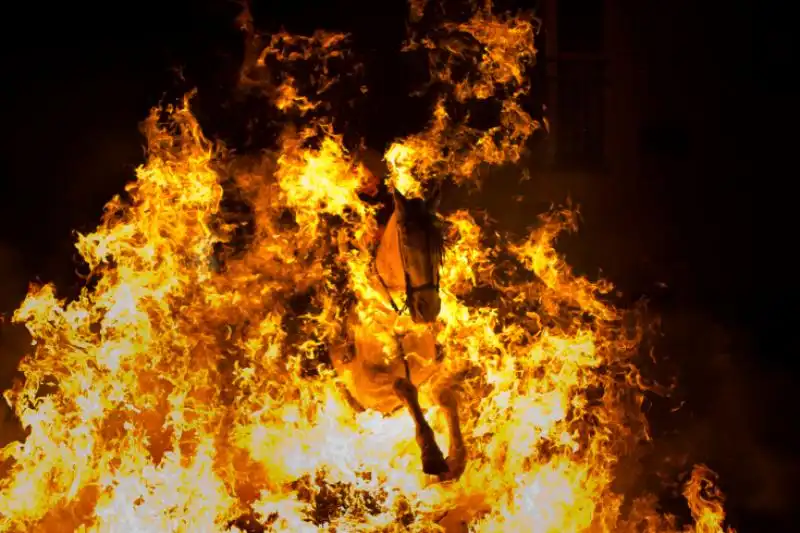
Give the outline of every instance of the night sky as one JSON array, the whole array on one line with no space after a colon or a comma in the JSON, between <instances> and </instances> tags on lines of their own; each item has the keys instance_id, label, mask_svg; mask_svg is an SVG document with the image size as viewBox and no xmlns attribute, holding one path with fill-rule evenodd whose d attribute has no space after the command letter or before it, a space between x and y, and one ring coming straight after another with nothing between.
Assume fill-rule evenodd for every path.
<instances>
[{"instance_id":1,"label":"night sky","mask_svg":"<svg viewBox=\"0 0 800 533\"><path fill-rule=\"evenodd\" d=\"M800 382L794 370L797 284L791 228L797 205L791 190L797 174L794 139L789 18L739 4L716 7L710 2L663 2L623 0L620 5L631 34L631 56L638 66L632 70L648 86L647 110L628 149L630 173L574 189L540 174L538 191L553 191L555 203L572 193L584 208L584 230L567 244L570 262L593 276L600 268L632 298L649 295L655 308L672 317L674 337L665 341L695 404L690 434L702 441L696 453L722 474L723 489L730 495L733 518L750 531L779 531L791 508L790 488L800 471L790 443L798 435L793 391ZM235 2L203 0L94 6L72 3L54 7L32 5L4 15L2 33L2 144L0 164L0 311L8 312L23 298L28 280L56 281L66 291L75 286L72 230L89 231L98 223L104 203L123 188L143 159L143 140L137 128L152 106L198 87L197 114L208 134L232 141L246 120L232 93L242 56L242 36L233 21L241 9ZM373 147L381 150L390 139L421 127L428 115L424 103L407 97L411 67L398 51L405 32L406 2L291 1L253 8L258 28L307 33L319 28L352 32L356 48L365 60L371 113L354 113L353 124ZM562 9L580 10L583 2L571 0ZM608 121L630 112L620 107Z\"/></svg>"}]
</instances>

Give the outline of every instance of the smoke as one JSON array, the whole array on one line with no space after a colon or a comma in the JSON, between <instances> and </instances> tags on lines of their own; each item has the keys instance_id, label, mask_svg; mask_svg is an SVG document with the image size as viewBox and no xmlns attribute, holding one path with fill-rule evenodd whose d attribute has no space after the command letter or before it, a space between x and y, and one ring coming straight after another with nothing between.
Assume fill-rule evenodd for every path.
<instances>
[{"instance_id":1,"label":"smoke","mask_svg":"<svg viewBox=\"0 0 800 533\"><path fill-rule=\"evenodd\" d=\"M663 307L655 311L661 319L661 338L654 344L655 374L671 374L676 379L676 387L669 399L644 406L654 427L653 442L645 460L647 470L656 472L664 479L675 479L686 465L698 462L708 463L718 474L732 518L746 531L746 523L754 522L768 530L767 523L775 524L787 521L794 508L794 481L800 473L800 466L789 448L781 450L781 442L792 442L792 417L786 415L780 391L790 390L789 378L770 370L765 362L767 356L752 341L747 330L722 322L711 311L685 306Z\"/></svg>"}]
</instances>

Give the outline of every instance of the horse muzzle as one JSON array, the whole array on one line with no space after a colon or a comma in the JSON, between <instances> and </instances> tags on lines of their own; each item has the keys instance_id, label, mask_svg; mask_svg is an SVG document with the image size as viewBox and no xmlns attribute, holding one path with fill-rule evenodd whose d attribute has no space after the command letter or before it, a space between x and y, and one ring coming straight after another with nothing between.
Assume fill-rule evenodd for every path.
<instances>
[{"instance_id":1,"label":"horse muzzle","mask_svg":"<svg viewBox=\"0 0 800 533\"><path fill-rule=\"evenodd\" d=\"M412 320L416 323L421 324L429 324L435 322L438 317L441 310L441 302L436 291L431 291L435 295L432 297L424 294L423 291L414 294L409 309Z\"/></svg>"}]
</instances>

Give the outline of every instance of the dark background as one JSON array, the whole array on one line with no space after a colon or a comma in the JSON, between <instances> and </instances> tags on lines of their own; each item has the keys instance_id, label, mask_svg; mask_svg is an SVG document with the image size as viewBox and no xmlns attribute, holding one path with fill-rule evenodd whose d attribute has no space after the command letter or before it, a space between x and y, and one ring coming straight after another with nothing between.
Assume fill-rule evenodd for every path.
<instances>
[{"instance_id":1,"label":"dark background","mask_svg":"<svg viewBox=\"0 0 800 533\"><path fill-rule=\"evenodd\" d=\"M584 225L580 234L564 244L570 263L593 276L601 268L632 300L646 294L664 318L666 336L658 352L680 379L687 406L660 431L660 451L649 459L656 470L665 456L681 452L719 471L732 522L744 531L788 531L799 471L794 451L797 440L794 357L797 352L793 228L795 165L793 54L788 17L763 4L757 10L743 3L644 1L620 1L634 77L615 81L616 89L633 93L647 87L646 109L619 158L625 173L596 177L534 169L526 189L514 189L519 172L507 169L481 203L507 207L507 198L521 192L537 202L561 202L569 194L583 206ZM190 87L199 87L197 113L208 134L223 136L241 123L229 96L242 59L242 36L233 23L241 8L233 2L204 0L110 5L15 6L3 17L0 196L0 311L10 311L23 299L28 280L54 281L67 292L76 286L71 231L94 229L107 199L120 191L144 156L137 125L163 97L174 98ZM372 147L381 150L389 139L419 128L427 114L423 103L406 97L410 87L398 47L405 34L406 4L401 1L297 1L253 9L260 29L308 33L317 28L350 31L366 63L371 113L355 118ZM7 326L0 333L0 388L8 386L21 344ZM578 29L583 16L592 17L591 1L562 1ZM521 208L506 222L517 231L534 222L531 211ZM624 121L631 109L621 104L608 119Z\"/></svg>"}]
</instances>

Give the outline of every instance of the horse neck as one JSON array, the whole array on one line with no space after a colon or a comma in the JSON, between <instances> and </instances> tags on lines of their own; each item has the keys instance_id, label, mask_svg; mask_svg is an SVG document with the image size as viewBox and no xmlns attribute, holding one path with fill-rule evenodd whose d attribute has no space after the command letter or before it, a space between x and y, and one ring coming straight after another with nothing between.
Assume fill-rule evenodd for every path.
<instances>
[{"instance_id":1,"label":"horse neck","mask_svg":"<svg viewBox=\"0 0 800 533\"><path fill-rule=\"evenodd\" d=\"M383 232L376 254L376 268L384 283L392 290L401 291L405 289L405 277L403 267L397 228L397 212L395 211L390 218Z\"/></svg>"}]
</instances>

